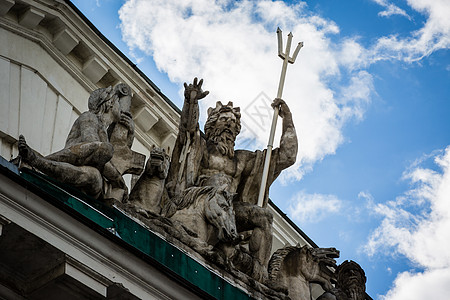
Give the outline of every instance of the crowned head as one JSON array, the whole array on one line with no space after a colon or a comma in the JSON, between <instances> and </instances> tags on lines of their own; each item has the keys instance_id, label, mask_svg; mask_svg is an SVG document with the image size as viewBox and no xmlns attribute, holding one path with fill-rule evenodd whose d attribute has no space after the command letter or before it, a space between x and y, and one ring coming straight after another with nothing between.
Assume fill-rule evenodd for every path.
<instances>
[{"instance_id":1,"label":"crowned head","mask_svg":"<svg viewBox=\"0 0 450 300\"><path fill-rule=\"evenodd\" d=\"M204 128L207 142L211 145L214 145L219 152L223 155L226 155L230 157L234 157L234 147L236 138L241 129L240 119L241 115L239 107L233 107L233 103L230 101L227 105L223 105L220 101L218 101L215 108L208 108L208 117Z\"/></svg>"}]
</instances>

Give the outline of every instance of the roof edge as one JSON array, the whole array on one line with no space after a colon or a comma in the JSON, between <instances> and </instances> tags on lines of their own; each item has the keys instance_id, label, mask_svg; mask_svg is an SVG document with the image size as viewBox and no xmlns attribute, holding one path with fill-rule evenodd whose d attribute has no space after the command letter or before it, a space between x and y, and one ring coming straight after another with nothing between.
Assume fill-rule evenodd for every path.
<instances>
[{"instance_id":1,"label":"roof edge","mask_svg":"<svg viewBox=\"0 0 450 300\"><path fill-rule=\"evenodd\" d=\"M89 27L95 34L99 36L101 40L102 40L127 63L129 64L131 68L149 84L162 98L164 100L178 113L181 114L181 109L174 104L157 86L151 79L147 77L143 71L139 69L135 63L134 63L119 49L107 38L103 35L87 17L69 0L63 0Z\"/></svg>"}]
</instances>

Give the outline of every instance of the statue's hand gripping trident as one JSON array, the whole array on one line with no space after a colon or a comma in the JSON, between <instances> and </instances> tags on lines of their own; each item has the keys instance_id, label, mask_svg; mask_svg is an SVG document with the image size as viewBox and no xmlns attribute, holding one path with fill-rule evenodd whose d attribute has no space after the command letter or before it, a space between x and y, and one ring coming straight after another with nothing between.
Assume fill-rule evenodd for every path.
<instances>
[{"instance_id":1,"label":"statue's hand gripping trident","mask_svg":"<svg viewBox=\"0 0 450 300\"><path fill-rule=\"evenodd\" d=\"M291 58L289 55L290 53L291 44L293 35L292 32L289 33L285 51L283 54L282 50L283 46L282 36L282 32L280 28L277 29L278 47L278 56L283 59L283 63L281 73L277 94L277 98L281 98L282 96L286 73L288 63L294 63L298 54L300 50L303 46L303 42L299 42ZM276 126L279 113L279 107L275 106L268 144L267 149L263 171L260 189L258 199L258 206L262 207L264 202L268 173L270 162Z\"/></svg>"}]
</instances>

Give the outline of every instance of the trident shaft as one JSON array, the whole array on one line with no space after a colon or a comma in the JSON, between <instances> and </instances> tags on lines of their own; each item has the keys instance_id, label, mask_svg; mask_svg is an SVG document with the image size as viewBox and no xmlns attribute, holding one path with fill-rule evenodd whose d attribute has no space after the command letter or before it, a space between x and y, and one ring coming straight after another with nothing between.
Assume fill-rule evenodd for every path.
<instances>
[{"instance_id":1,"label":"trident shaft","mask_svg":"<svg viewBox=\"0 0 450 300\"><path fill-rule=\"evenodd\" d=\"M277 98L281 98L283 90L287 68L288 63L294 63L298 54L300 50L303 46L303 42L299 42L291 58L289 55L293 35L291 31L288 35L288 38L286 46L285 53L282 52L283 43L282 38L282 32L279 27L277 30L278 46L278 56L283 59L283 63L281 73L277 94ZM258 206L262 207L263 206L269 169L274 138L279 111L279 108L275 106L270 133L264 165L261 184L258 199Z\"/></svg>"}]
</instances>

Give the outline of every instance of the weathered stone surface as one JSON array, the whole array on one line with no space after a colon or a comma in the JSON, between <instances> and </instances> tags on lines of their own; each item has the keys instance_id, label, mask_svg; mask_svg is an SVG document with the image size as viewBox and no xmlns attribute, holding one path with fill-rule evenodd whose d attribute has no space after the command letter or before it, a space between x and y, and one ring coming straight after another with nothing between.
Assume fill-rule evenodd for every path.
<instances>
[{"instance_id":1,"label":"weathered stone surface","mask_svg":"<svg viewBox=\"0 0 450 300\"><path fill-rule=\"evenodd\" d=\"M337 267L335 272L337 281L334 288L331 290L326 292L317 299L319 300L366 300L366 295L365 290L366 278L364 270L357 263L353 261L345 261Z\"/></svg>"},{"instance_id":2,"label":"weathered stone surface","mask_svg":"<svg viewBox=\"0 0 450 300\"><path fill-rule=\"evenodd\" d=\"M130 149L134 134L134 126L129 109L130 96L131 92L127 86L120 85L115 88L110 87L96 90L90 95L88 102L89 111L83 113L74 123L66 141L64 149L44 157L27 145L25 138L21 135L19 139L19 154L24 163L64 183L73 185L94 198L122 200L127 194L127 188L123 179L122 175L131 170L138 171L143 169L144 157L134 154ZM137 156L140 158L132 160L133 156Z\"/></svg>"},{"instance_id":3,"label":"weathered stone surface","mask_svg":"<svg viewBox=\"0 0 450 300\"><path fill-rule=\"evenodd\" d=\"M233 267L227 259L217 251L218 245L214 246L204 241L184 225L176 220L150 213L146 214L136 209L136 205L131 202L125 203L116 203L116 208L125 212L137 222L142 224L151 231L163 236L166 241L187 252L198 261L209 268L215 270L215 272L235 285L244 288L253 299L280 299L287 300L291 299L287 295L287 291L279 288L275 288L271 285L263 284L257 281Z\"/></svg>"},{"instance_id":4,"label":"weathered stone surface","mask_svg":"<svg viewBox=\"0 0 450 300\"><path fill-rule=\"evenodd\" d=\"M346 261L339 265L336 271L337 275L337 282L336 286L347 295L347 299L352 300L365 300L365 290L366 278L364 270L357 263L353 261Z\"/></svg>"},{"instance_id":5,"label":"weathered stone surface","mask_svg":"<svg viewBox=\"0 0 450 300\"><path fill-rule=\"evenodd\" d=\"M164 149L156 148L154 147L151 151L144 172L134 186L130 194L129 201L131 204L135 206L136 211L147 217L149 216L148 213L158 215L161 213L161 203L166 193L165 192L164 186L170 164L170 158L168 154L166 154Z\"/></svg>"},{"instance_id":6,"label":"weathered stone surface","mask_svg":"<svg viewBox=\"0 0 450 300\"><path fill-rule=\"evenodd\" d=\"M61 30L54 36L53 41L54 45L65 55L68 55L75 47L79 42L79 39L66 28L65 28Z\"/></svg>"},{"instance_id":7,"label":"weathered stone surface","mask_svg":"<svg viewBox=\"0 0 450 300\"><path fill-rule=\"evenodd\" d=\"M85 62L83 66L82 71L93 83L97 83L108 71L108 68L101 60L94 56L93 56Z\"/></svg>"},{"instance_id":8,"label":"weathered stone surface","mask_svg":"<svg viewBox=\"0 0 450 300\"><path fill-rule=\"evenodd\" d=\"M3 16L8 13L9 10L14 6L15 2L16 1L10 0L0 0L0 16Z\"/></svg>"},{"instance_id":9,"label":"weathered stone surface","mask_svg":"<svg viewBox=\"0 0 450 300\"><path fill-rule=\"evenodd\" d=\"M184 198L194 191L209 187L221 188L216 190L234 194L233 208L237 231L241 234L241 239L237 239L238 235L232 234L233 239L226 238L219 243L217 249L222 252L233 266L260 281L267 279L267 265L270 255L272 236L272 215L267 208L267 195L263 207L256 206L266 150L253 152L245 150L234 150L235 140L240 131L240 109L234 107L230 101L226 106L218 101L215 108L208 109L208 119L205 125L205 137L201 136L198 123L199 115L198 101L206 96L208 92L201 89L203 81L196 78L191 85L185 84L185 100L181 116L178 136L172 156L172 161L166 184L169 200L163 209L166 213L176 207L177 211L185 209L185 203L192 203ZM283 169L287 168L295 162L298 146L296 134L289 108L283 100L277 98L272 105L280 107L280 115L283 119L283 130L279 147L273 151L266 190ZM182 225L191 223L191 217L187 216L178 220Z\"/></svg>"},{"instance_id":10,"label":"weathered stone surface","mask_svg":"<svg viewBox=\"0 0 450 300\"><path fill-rule=\"evenodd\" d=\"M30 29L34 28L44 19L45 15L45 14L34 8L30 7L25 11L23 12L19 18L19 24Z\"/></svg>"},{"instance_id":11,"label":"weathered stone surface","mask_svg":"<svg viewBox=\"0 0 450 300\"><path fill-rule=\"evenodd\" d=\"M325 291L331 291L333 287L332 283L335 281L334 274L329 267L336 267L336 261L333 259L339 257L339 251L333 248L312 248L308 246L299 247L295 246L290 246L278 250L274 253L269 263L269 276L272 283L288 290L288 296L294 300L310 300L311 296L310 283L319 283Z\"/></svg>"},{"instance_id":12,"label":"weathered stone surface","mask_svg":"<svg viewBox=\"0 0 450 300\"><path fill-rule=\"evenodd\" d=\"M219 241L226 242L232 242L238 238L237 233L232 201L235 194L231 193L226 190L227 186L223 185L219 187L212 186L196 187L192 187L185 189L183 193L173 200L176 206L173 210L165 206L162 214L170 218L174 222L181 224L189 234L211 245L216 245Z\"/></svg>"},{"instance_id":13,"label":"weathered stone surface","mask_svg":"<svg viewBox=\"0 0 450 300\"><path fill-rule=\"evenodd\" d=\"M131 108L131 101L132 95L131 88L125 84L118 84L115 88L115 94L119 96L119 103L121 115L120 121L110 125L108 129L109 139L114 149L114 153L111 159L111 163L120 175L129 174L134 174L138 175L142 173L145 161L145 155L139 153L131 150L134 138L134 124L130 110ZM109 199L114 199L119 201L128 196L128 192L126 188L120 186L109 189L105 197Z\"/></svg>"}]
</instances>

